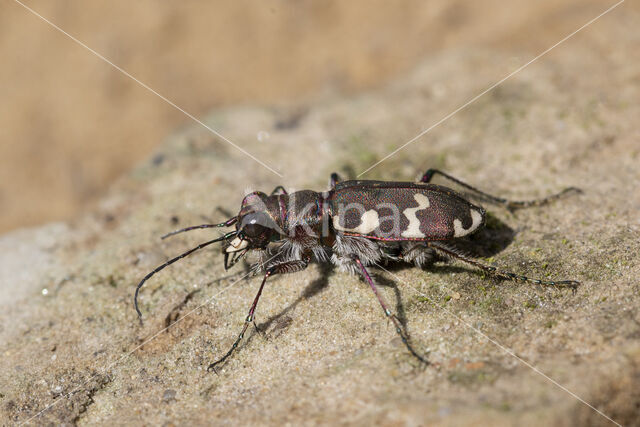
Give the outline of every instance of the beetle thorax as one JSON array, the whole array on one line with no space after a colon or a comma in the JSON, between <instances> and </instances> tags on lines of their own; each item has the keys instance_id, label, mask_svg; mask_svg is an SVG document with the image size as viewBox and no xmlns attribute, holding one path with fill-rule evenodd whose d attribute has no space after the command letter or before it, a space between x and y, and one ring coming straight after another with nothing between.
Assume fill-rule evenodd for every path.
<instances>
[{"instance_id":1,"label":"beetle thorax","mask_svg":"<svg viewBox=\"0 0 640 427\"><path fill-rule=\"evenodd\" d=\"M303 237L304 235L316 237L321 236L325 199L325 194L308 190L304 190L285 195L272 196L277 198L278 210L278 222L285 235L289 237Z\"/></svg>"}]
</instances>

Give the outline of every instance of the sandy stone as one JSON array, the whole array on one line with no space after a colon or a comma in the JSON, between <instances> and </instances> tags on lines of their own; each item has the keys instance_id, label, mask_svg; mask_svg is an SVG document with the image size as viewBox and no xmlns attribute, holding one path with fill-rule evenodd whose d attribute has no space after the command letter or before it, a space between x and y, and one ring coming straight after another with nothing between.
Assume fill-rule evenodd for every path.
<instances>
[{"instance_id":1,"label":"sandy stone","mask_svg":"<svg viewBox=\"0 0 640 427\"><path fill-rule=\"evenodd\" d=\"M461 243L503 268L534 277L580 280L578 292L494 280L462 265L440 263L426 270L402 267L375 274L385 296L406 324L416 348L428 354L431 365L423 368L406 352L364 281L316 263L303 272L271 279L258 306L256 321L263 334L251 329L235 355L215 374L205 370L236 338L260 279L243 277L246 265L224 272L219 249L207 249L156 275L142 291L141 302L145 323L140 327L133 306L133 290L138 281L159 263L217 234L206 229L160 241L161 235L178 227L226 218L217 208L236 213L246 188L268 191L282 182L288 189L325 189L332 170L353 177L505 75L504 65L514 52L454 51L430 58L410 74L382 90L347 99L326 99L305 105L291 127L278 125L287 113L269 108L245 107L213 112L205 122L283 175L279 177L198 126L176 131L149 160L115 183L98 208L69 223L13 232L0 238L0 424L28 421L37 424L183 424L527 425L606 425L611 423L585 402L623 425L637 425L640 418L640 283L640 206L639 75L632 53L638 52L637 15L603 22L529 67L366 174L363 178L412 180L429 167L438 167L497 195L521 199L546 195L568 186L579 186L585 192L545 207L510 212L488 204L488 227Z\"/></svg>"}]
</instances>

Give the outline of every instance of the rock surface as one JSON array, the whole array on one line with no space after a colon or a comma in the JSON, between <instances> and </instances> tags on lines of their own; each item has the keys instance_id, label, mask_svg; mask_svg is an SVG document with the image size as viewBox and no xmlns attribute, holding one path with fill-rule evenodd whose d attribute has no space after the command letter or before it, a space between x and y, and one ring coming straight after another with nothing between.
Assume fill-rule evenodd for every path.
<instances>
[{"instance_id":1,"label":"rock surface","mask_svg":"<svg viewBox=\"0 0 640 427\"><path fill-rule=\"evenodd\" d=\"M29 423L261 424L500 425L606 425L611 423L588 404L622 425L638 425L640 398L640 262L640 136L637 127L640 74L631 54L640 48L633 13L610 22L605 19L507 81L366 174L365 179L411 180L429 167L439 167L494 194L518 199L542 196L575 184L585 192L549 206L511 212L486 204L492 216L487 228L465 243L497 265L534 277L581 280L578 292L497 281L459 264L437 264L427 270L399 267L375 273L385 296L404 321L417 349L427 352L432 366L422 367L407 353L364 281L315 263L303 273L272 278L258 306L257 323L264 333L250 332L232 359L216 374L206 372L207 365L226 351L238 333L260 278L243 278L246 266L225 272L218 249L207 249L156 275L141 292L144 326L138 324L132 303L133 287L151 268L213 235L208 229L162 241L157 237L178 227L226 217L217 208L235 212L247 187L267 191L281 183L291 189L325 189L330 171L353 177L508 73L505 63L517 67L531 58L513 57L512 52L456 51L431 58L409 75L385 89L351 99L326 99L291 110L246 107L213 112L205 122L284 175L280 178L200 127L185 128L166 140L154 157L117 182L97 209L72 222L10 233L0 239L0 410L2 424Z\"/></svg>"}]
</instances>

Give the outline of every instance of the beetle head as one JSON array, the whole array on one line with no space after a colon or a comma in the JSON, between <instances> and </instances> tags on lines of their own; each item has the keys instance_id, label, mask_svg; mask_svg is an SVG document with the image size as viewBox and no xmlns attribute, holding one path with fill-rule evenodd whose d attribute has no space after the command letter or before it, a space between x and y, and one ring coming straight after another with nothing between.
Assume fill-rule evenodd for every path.
<instances>
[{"instance_id":1,"label":"beetle head","mask_svg":"<svg viewBox=\"0 0 640 427\"><path fill-rule=\"evenodd\" d=\"M265 193L259 192L254 192L247 195L243 200L236 224L237 233L235 237L225 249L225 253L231 253L253 249L265 249L268 244L279 234L279 228L272 214L274 206L271 206L273 203Z\"/></svg>"}]
</instances>

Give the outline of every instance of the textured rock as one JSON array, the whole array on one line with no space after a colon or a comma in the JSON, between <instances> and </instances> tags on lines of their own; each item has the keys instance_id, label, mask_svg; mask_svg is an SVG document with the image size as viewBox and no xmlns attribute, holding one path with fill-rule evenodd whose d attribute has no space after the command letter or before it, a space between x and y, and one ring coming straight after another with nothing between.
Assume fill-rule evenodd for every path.
<instances>
[{"instance_id":1,"label":"textured rock","mask_svg":"<svg viewBox=\"0 0 640 427\"><path fill-rule=\"evenodd\" d=\"M208 229L162 241L157 237L174 228L225 217L217 208L236 212L246 188L269 190L282 182L289 188L324 189L330 171L355 175L505 75L510 52L452 52L427 60L419 69L384 90L350 99L326 99L291 111L247 107L211 113L208 124L284 175L281 179L198 126L179 131L161 146L154 157L117 182L97 209L72 222L10 233L1 238L0 402L3 425L30 419L35 423L257 423L433 424L608 424L607 420L571 395L570 391L618 422L631 426L638 421L640 365L639 265L640 149L636 120L639 115L638 69L629 52L637 52L638 40L632 38L632 15L611 23L603 22L524 70L367 174L367 178L411 180L428 167L440 167L492 193L520 199L545 195L574 184L586 192L547 207L510 212L491 206L489 227L467 242L496 264L530 276L581 280L578 292L496 281L458 264L438 264L427 270L400 268L376 274L386 296L404 320L417 348L428 352L432 365L422 368L407 354L363 281L314 263L306 272L271 279L258 308L257 322L265 334L250 332L235 355L217 374L206 373L206 365L226 351L237 335L260 279L243 279L244 266L225 273L218 249L208 249L156 275L143 290L141 300L145 323L138 325L132 303L134 285L154 266L213 235ZM515 58L516 66L529 58Z\"/></svg>"}]
</instances>

